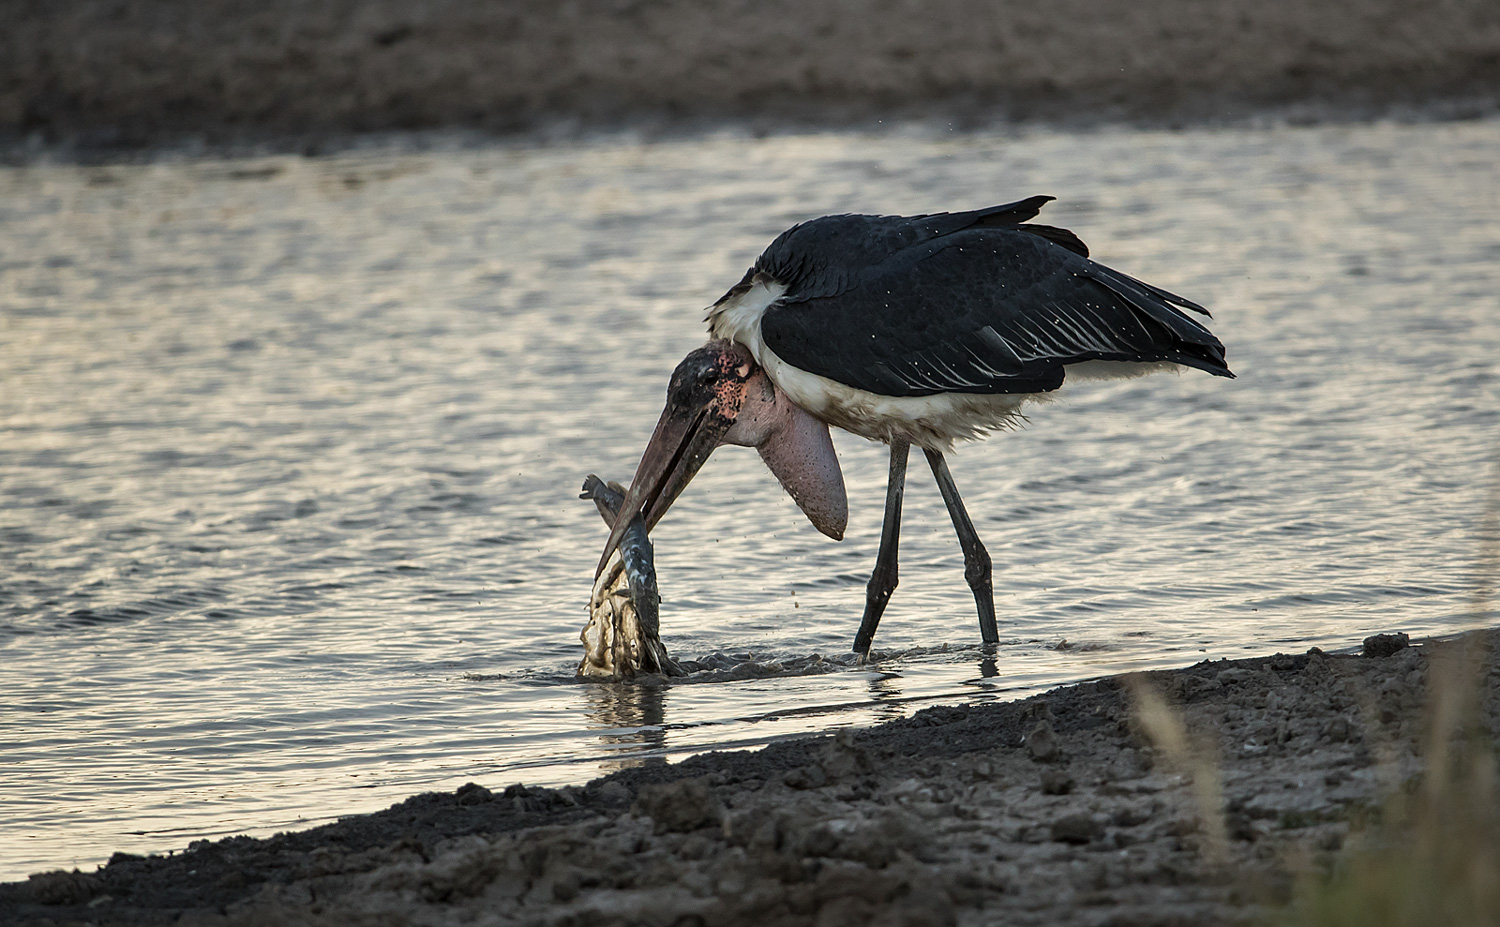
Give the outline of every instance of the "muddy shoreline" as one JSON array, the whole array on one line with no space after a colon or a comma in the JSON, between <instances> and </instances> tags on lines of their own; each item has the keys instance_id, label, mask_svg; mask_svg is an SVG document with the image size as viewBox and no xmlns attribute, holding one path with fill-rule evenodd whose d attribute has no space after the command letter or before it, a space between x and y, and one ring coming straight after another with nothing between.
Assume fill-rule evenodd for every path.
<instances>
[{"instance_id":1,"label":"muddy shoreline","mask_svg":"<svg viewBox=\"0 0 1500 927\"><path fill-rule=\"evenodd\" d=\"M972 125L1018 120L1238 121L1264 111L1295 119L1362 118L1404 110L1455 117L1489 114L1500 104L1500 8L1488 0L1462 0L1419 8L1392 0L1333 0L1323 3L1159 0L1131 5L1089 0L1043 5L1004 0L978 7L959 0L845 0L823 4L608 0L407 3L388 0L234 2L11 0L0 35L0 143L102 152L193 142L309 147L358 133L443 129L504 133L626 127L649 129L727 120L753 128L794 124L873 126L878 120L923 120Z\"/></svg>"},{"instance_id":2,"label":"muddy shoreline","mask_svg":"<svg viewBox=\"0 0 1500 927\"><path fill-rule=\"evenodd\" d=\"M780 742L754 752L708 753L681 762L628 769L576 788L466 787L416 796L386 811L263 840L242 837L198 844L170 857L117 855L96 873L50 872L0 886L0 921L25 924L481 923L522 924L972 924L1239 924L1286 898L1297 870L1328 861L1362 819L1422 770L1426 731L1429 666L1475 644L1481 647L1480 723L1492 738L1500 734L1498 632L1476 632L1454 641L1407 646L1399 638L1372 638L1362 654L1279 654L1070 686L1015 703L931 708L874 728ZM1173 706L1195 754L1168 750L1138 708L1152 692ZM1216 780L1220 799L1204 801L1206 777Z\"/></svg>"}]
</instances>

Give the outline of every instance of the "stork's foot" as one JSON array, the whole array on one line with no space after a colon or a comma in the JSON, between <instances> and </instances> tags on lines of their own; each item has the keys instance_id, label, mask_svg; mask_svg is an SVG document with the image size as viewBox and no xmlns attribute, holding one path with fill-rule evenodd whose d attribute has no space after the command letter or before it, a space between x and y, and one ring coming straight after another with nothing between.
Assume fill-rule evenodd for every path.
<instances>
[{"instance_id":1,"label":"stork's foot","mask_svg":"<svg viewBox=\"0 0 1500 927\"><path fill-rule=\"evenodd\" d=\"M889 558L884 542L874 571L867 585L866 605L860 628L853 645L853 651L863 659L867 656L880 621L894 591L899 583L897 560L895 554L895 543L893 539Z\"/></svg>"},{"instance_id":2,"label":"stork's foot","mask_svg":"<svg viewBox=\"0 0 1500 927\"><path fill-rule=\"evenodd\" d=\"M978 578L971 578L972 572L967 563L965 574L976 602L981 638L986 650L992 652L999 640L996 615L994 606L990 559L983 547L979 545L978 552L982 557L982 566L975 567L976 571L982 568L982 575Z\"/></svg>"},{"instance_id":3,"label":"stork's foot","mask_svg":"<svg viewBox=\"0 0 1500 927\"><path fill-rule=\"evenodd\" d=\"M866 606L860 629L856 636L852 649L860 658L861 665L866 660L880 620L893 592L898 584L896 563L894 556L890 559L888 571L882 570L883 562L878 562L875 572L867 586Z\"/></svg>"}]
</instances>

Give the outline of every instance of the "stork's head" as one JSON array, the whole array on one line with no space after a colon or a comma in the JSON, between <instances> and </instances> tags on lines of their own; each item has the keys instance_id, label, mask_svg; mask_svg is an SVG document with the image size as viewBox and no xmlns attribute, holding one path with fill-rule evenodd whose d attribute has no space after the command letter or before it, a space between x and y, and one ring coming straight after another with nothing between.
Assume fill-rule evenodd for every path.
<instances>
[{"instance_id":1,"label":"stork's head","mask_svg":"<svg viewBox=\"0 0 1500 927\"><path fill-rule=\"evenodd\" d=\"M649 532L736 423L752 380L761 372L747 349L730 341L712 341L688 354L673 372L668 388L667 402L616 517L596 574L602 571L635 514L642 514Z\"/></svg>"}]
</instances>

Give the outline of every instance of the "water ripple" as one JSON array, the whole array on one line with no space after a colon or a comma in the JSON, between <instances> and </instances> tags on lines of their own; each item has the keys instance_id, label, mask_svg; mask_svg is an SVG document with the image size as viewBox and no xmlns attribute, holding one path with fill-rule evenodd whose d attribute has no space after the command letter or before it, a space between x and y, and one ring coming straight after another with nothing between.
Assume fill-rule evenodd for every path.
<instances>
[{"instance_id":1,"label":"water ripple","mask_svg":"<svg viewBox=\"0 0 1500 927\"><path fill-rule=\"evenodd\" d=\"M1500 235L1499 122L1445 124L938 135L912 132L693 137L261 159L0 168L0 218L11 232L0 266L0 549L0 689L6 787L0 794L0 878L233 832L265 833L468 781L570 783L615 767L903 715L924 704L1013 696L1104 673L1279 649L1347 646L1375 630L1446 634L1474 622L1475 522L1500 420ZM1186 375L1091 385L1033 410L1029 427L953 454L951 468L994 559L1002 645L983 653L953 531L934 488L914 472L907 494L901 580L867 667L846 659L878 538L886 465L883 449L836 435L852 507L845 543L815 533L750 451L721 450L655 531L667 645L704 664L685 684L581 686L571 676L603 522L575 494L586 472L627 479L659 413L667 373L702 338L701 315L780 229L817 213L965 208L1034 193L1055 193L1048 220L1077 230L1104 261L1210 305L1239 380Z\"/></svg>"}]
</instances>

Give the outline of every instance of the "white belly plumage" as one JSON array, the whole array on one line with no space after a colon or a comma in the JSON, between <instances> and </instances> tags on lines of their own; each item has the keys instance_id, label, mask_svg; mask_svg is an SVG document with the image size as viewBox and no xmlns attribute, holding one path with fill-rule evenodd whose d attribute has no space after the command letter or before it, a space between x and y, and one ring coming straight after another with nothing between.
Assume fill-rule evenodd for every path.
<instances>
[{"instance_id":1,"label":"white belly plumage","mask_svg":"<svg viewBox=\"0 0 1500 927\"><path fill-rule=\"evenodd\" d=\"M956 442L980 438L992 431L1016 427L1023 421L1020 411L1025 402L1053 398L1055 392L999 394L943 393L926 396L890 397L855 388L789 364L768 347L761 336L760 321L765 310L787 290L785 284L759 275L747 292L726 299L709 310L710 333L716 338L734 341L746 346L771 379L793 402L825 422L866 438L889 444L896 439L944 453ZM1086 361L1066 367L1067 381L1128 378L1165 370L1181 370L1179 365L1167 362Z\"/></svg>"}]
</instances>

